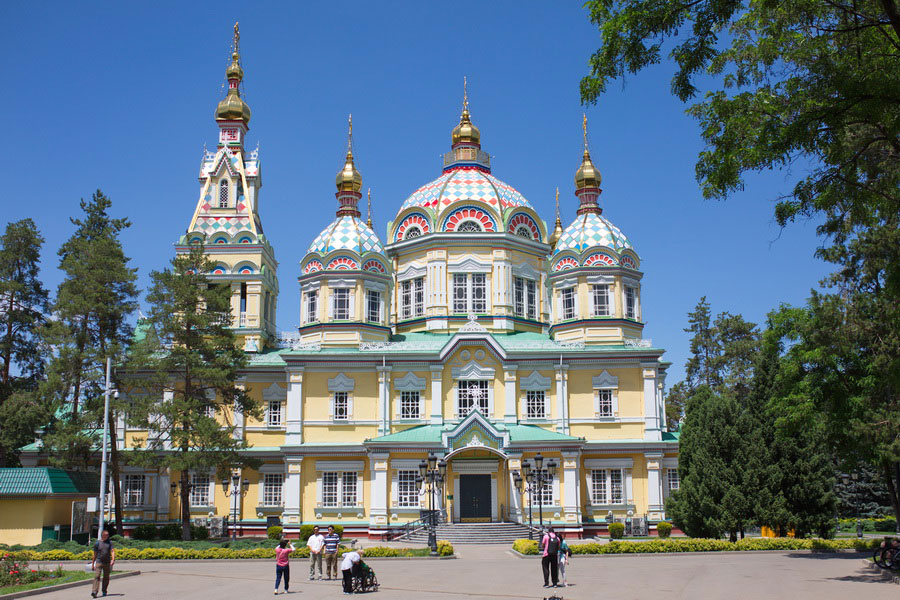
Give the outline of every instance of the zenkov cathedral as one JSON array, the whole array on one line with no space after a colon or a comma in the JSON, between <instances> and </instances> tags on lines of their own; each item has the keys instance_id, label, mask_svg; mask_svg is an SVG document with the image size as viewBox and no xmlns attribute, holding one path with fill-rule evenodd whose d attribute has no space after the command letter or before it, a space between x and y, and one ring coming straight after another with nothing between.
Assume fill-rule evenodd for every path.
<instances>
[{"instance_id":1,"label":"zenkov cathedral","mask_svg":"<svg viewBox=\"0 0 900 600\"><path fill-rule=\"evenodd\" d=\"M300 257L300 327L284 335L274 327L279 286L274 248L264 233L258 198L262 184L259 152L244 149L252 111L239 94L243 73L236 43L226 75L229 90L214 112L219 131L218 150L203 155L199 199L184 236L175 245L179 254L202 240L216 266L208 278L232 289L233 328L250 360L240 384L266 408L262 421L235 415L236 434L244 437L263 466L239 473L246 493L226 496L213 473L192 473L191 512L199 519L234 514L243 535L259 534L277 516L289 535L303 524L340 524L352 534L376 537L417 518L430 502L418 483L420 464L433 454L445 471L443 488L434 496L435 507L448 522L545 522L579 537L605 531L609 520L645 516L651 527L664 517L664 499L678 484L677 434L666 431L663 396L667 364L643 333L640 257L626 236L606 218L599 204L601 177L586 147L573 177L578 216L564 229L557 214L552 232L524 195L494 175L466 100L437 177L409 194L381 238L360 212L363 182L350 145L336 178L336 214ZM168 488L179 475L126 467L122 487L129 523L168 521L181 513ZM552 481L540 486L523 478L540 454L544 470L556 467Z\"/></svg>"}]
</instances>

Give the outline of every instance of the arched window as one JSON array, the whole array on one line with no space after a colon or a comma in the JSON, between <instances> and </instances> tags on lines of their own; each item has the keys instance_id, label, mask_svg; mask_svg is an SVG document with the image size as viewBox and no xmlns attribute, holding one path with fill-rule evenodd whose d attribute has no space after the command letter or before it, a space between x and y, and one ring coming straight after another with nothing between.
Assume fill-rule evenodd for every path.
<instances>
[{"instance_id":1,"label":"arched window","mask_svg":"<svg viewBox=\"0 0 900 600\"><path fill-rule=\"evenodd\" d=\"M474 221L465 221L458 226L456 230L458 232L482 232L482 227Z\"/></svg>"},{"instance_id":2,"label":"arched window","mask_svg":"<svg viewBox=\"0 0 900 600\"><path fill-rule=\"evenodd\" d=\"M409 239L423 235L420 228L414 226L407 229L405 235L405 239Z\"/></svg>"},{"instance_id":3,"label":"arched window","mask_svg":"<svg viewBox=\"0 0 900 600\"><path fill-rule=\"evenodd\" d=\"M529 239L533 239L532 232L528 227L524 225L519 225L515 231L515 235Z\"/></svg>"},{"instance_id":4,"label":"arched window","mask_svg":"<svg viewBox=\"0 0 900 600\"><path fill-rule=\"evenodd\" d=\"M219 208L227 208L229 205L229 183L227 179L221 179L219 186Z\"/></svg>"}]
</instances>

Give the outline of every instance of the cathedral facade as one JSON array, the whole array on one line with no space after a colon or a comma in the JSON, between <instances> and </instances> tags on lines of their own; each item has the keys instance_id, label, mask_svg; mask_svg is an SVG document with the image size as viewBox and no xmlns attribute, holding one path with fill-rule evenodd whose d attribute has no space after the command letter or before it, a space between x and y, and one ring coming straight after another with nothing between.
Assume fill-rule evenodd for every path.
<instances>
[{"instance_id":1,"label":"cathedral facade","mask_svg":"<svg viewBox=\"0 0 900 600\"><path fill-rule=\"evenodd\" d=\"M415 188L380 235L361 214L363 182L350 142L336 181L335 217L295 260L299 259L300 327L282 334L274 327L279 285L274 247L264 233L259 201L262 182L259 152L244 149L251 113L239 91L243 73L237 46L226 74L228 92L215 111L219 145L201 159L199 198L189 226L174 250L182 254L201 241L216 265L208 278L232 289L233 329L250 360L239 384L266 409L262 421L235 414L233 422L262 466L237 473L243 491L227 495L213 473L192 473L191 512L198 519L230 515L242 534L260 533L276 516L290 535L303 524L342 524L347 532L376 537L419 517L432 501L447 521L549 522L578 536L604 531L609 520L646 515L651 525L665 518L664 497L678 485L677 434L666 431L663 397L667 364L643 334L641 258L627 237L605 217L599 203L601 178L586 145L573 181L578 216L565 228L557 217L552 230L523 195L495 175L466 101L436 179ZM180 475L127 466L121 483L129 523L168 521L181 513L168 487ZM422 492L419 467L431 454L444 471L443 484L434 496ZM529 484L523 476L539 455L554 477L545 485ZM127 431L121 447L141 432Z\"/></svg>"}]
</instances>

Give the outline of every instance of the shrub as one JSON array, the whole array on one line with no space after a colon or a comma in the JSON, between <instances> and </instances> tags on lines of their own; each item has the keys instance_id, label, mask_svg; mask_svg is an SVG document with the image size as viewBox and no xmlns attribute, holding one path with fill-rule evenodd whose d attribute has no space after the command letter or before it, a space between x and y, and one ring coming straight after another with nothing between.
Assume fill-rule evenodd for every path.
<instances>
[{"instance_id":1,"label":"shrub","mask_svg":"<svg viewBox=\"0 0 900 600\"><path fill-rule=\"evenodd\" d=\"M136 526L132 533L132 537L137 540L154 540L157 536L157 528L151 524L144 524Z\"/></svg>"},{"instance_id":2,"label":"shrub","mask_svg":"<svg viewBox=\"0 0 900 600\"><path fill-rule=\"evenodd\" d=\"M192 540L207 540L209 537L209 530L206 526L190 525L191 535Z\"/></svg>"},{"instance_id":3,"label":"shrub","mask_svg":"<svg viewBox=\"0 0 900 600\"><path fill-rule=\"evenodd\" d=\"M159 538L165 540L180 540L182 537L181 525L174 523L170 523L159 528Z\"/></svg>"},{"instance_id":4,"label":"shrub","mask_svg":"<svg viewBox=\"0 0 900 600\"><path fill-rule=\"evenodd\" d=\"M513 544L513 550L525 555L538 555L538 543L536 540L524 539L516 539Z\"/></svg>"},{"instance_id":5,"label":"shrub","mask_svg":"<svg viewBox=\"0 0 900 600\"><path fill-rule=\"evenodd\" d=\"M267 535L268 539L273 540L280 540L282 535L283 530L283 526L270 526L267 530Z\"/></svg>"},{"instance_id":6,"label":"shrub","mask_svg":"<svg viewBox=\"0 0 900 600\"><path fill-rule=\"evenodd\" d=\"M333 526L336 534L340 536L341 537L343 537L343 532L344 530L343 525L338 524Z\"/></svg>"},{"instance_id":7,"label":"shrub","mask_svg":"<svg viewBox=\"0 0 900 600\"><path fill-rule=\"evenodd\" d=\"M574 554L607 554L733 551L782 550L801 550L834 551L844 549L869 550L874 549L881 541L877 539L868 540L846 539L837 540L778 538L746 538L735 543L725 540L694 538L662 539L636 542L612 541L606 544L590 543L569 545ZM516 540L513 545L513 549L524 554L537 555L537 543L531 540Z\"/></svg>"},{"instance_id":8,"label":"shrub","mask_svg":"<svg viewBox=\"0 0 900 600\"><path fill-rule=\"evenodd\" d=\"M672 530L672 526L669 522L662 521L657 524L657 533L659 538L664 539L669 538Z\"/></svg>"},{"instance_id":9,"label":"shrub","mask_svg":"<svg viewBox=\"0 0 900 600\"><path fill-rule=\"evenodd\" d=\"M313 532L314 525L310 524L301 525L299 534L301 542L306 542Z\"/></svg>"},{"instance_id":10,"label":"shrub","mask_svg":"<svg viewBox=\"0 0 900 600\"><path fill-rule=\"evenodd\" d=\"M610 539L619 539L623 537L624 533L625 527L623 523L614 522L609 524L609 535Z\"/></svg>"},{"instance_id":11,"label":"shrub","mask_svg":"<svg viewBox=\"0 0 900 600\"><path fill-rule=\"evenodd\" d=\"M439 556L450 556L454 554L454 550L452 545L449 541L445 540L437 540L437 548Z\"/></svg>"},{"instance_id":12,"label":"shrub","mask_svg":"<svg viewBox=\"0 0 900 600\"><path fill-rule=\"evenodd\" d=\"M885 519L875 520L874 523L875 530L880 531L888 531L892 532L896 531L897 525L896 519L889 518Z\"/></svg>"}]
</instances>

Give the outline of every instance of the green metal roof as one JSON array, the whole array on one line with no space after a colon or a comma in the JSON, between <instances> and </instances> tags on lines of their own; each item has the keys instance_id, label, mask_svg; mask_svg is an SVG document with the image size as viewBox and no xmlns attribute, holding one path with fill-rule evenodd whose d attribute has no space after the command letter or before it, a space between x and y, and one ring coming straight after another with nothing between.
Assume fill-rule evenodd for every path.
<instances>
[{"instance_id":1,"label":"green metal roof","mask_svg":"<svg viewBox=\"0 0 900 600\"><path fill-rule=\"evenodd\" d=\"M35 468L0 468L0 496L23 496L65 494L87 494L91 495L99 493L99 473L68 471L59 468L41 467Z\"/></svg>"},{"instance_id":2,"label":"green metal roof","mask_svg":"<svg viewBox=\"0 0 900 600\"><path fill-rule=\"evenodd\" d=\"M671 432L662 432L662 441L679 441L681 430Z\"/></svg>"},{"instance_id":3,"label":"green metal roof","mask_svg":"<svg viewBox=\"0 0 900 600\"><path fill-rule=\"evenodd\" d=\"M455 428L457 424L433 425L429 424L414 427L398 432L370 439L369 442L380 443L442 443L442 434ZM534 441L580 441L582 439L552 431L533 425L491 423L497 430L509 432L511 444Z\"/></svg>"}]
</instances>

